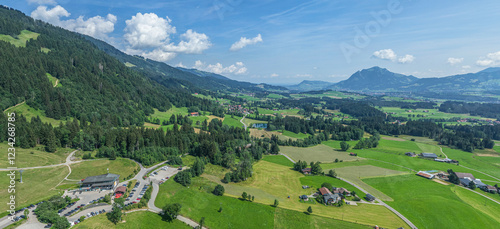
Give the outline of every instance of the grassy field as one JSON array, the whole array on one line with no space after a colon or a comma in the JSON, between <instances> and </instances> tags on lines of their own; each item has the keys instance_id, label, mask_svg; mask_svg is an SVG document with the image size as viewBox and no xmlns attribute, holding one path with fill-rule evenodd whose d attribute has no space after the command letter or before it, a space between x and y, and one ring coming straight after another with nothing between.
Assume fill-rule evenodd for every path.
<instances>
[{"instance_id":1,"label":"grassy field","mask_svg":"<svg viewBox=\"0 0 500 229\"><path fill-rule=\"evenodd\" d=\"M415 115L415 117L410 118L414 120L423 119L446 119L458 117L459 118L469 118L480 119L484 120L487 119L479 116L472 116L468 114L460 114L448 113L442 112L437 109L412 109L410 110L413 112L408 112L410 109L404 109L397 107L383 107L379 110L390 113L397 113L395 114L391 114L391 116L396 117L407 117L408 119L408 115ZM425 116L423 117L416 117L418 115ZM428 112L424 112L424 110L430 111Z\"/></svg>"},{"instance_id":2,"label":"grassy field","mask_svg":"<svg viewBox=\"0 0 500 229\"><path fill-rule=\"evenodd\" d=\"M139 165L131 160L122 158L118 158L115 160L106 160L108 159L87 161L71 165L72 172L68 179L73 179L78 180L83 179L89 176L101 175L107 173L107 168L109 168L109 173L120 174L120 181L122 181L131 174L133 174L134 170L139 169Z\"/></svg>"},{"instance_id":3,"label":"grassy field","mask_svg":"<svg viewBox=\"0 0 500 229\"><path fill-rule=\"evenodd\" d=\"M56 152L52 153L45 152L43 146L33 148L25 149L16 146L16 167L21 168L50 165L56 164L60 164L65 162L66 158L73 149L65 148L58 148ZM5 153L0 154L0 168L6 168L10 166L7 159L8 158L7 151L8 146L6 142L4 143L0 143L0 151Z\"/></svg>"},{"instance_id":4,"label":"grassy field","mask_svg":"<svg viewBox=\"0 0 500 229\"><path fill-rule=\"evenodd\" d=\"M57 78L52 76L51 74L47 73L46 74L48 78L52 84L53 86L58 87L62 87L62 84L58 80ZM56 84L57 81L57 86Z\"/></svg>"},{"instance_id":5,"label":"grassy field","mask_svg":"<svg viewBox=\"0 0 500 229\"><path fill-rule=\"evenodd\" d=\"M264 156L264 157L262 160L273 163L290 167L293 167L294 165L291 161L284 156L280 155L266 155L268 156Z\"/></svg>"},{"instance_id":6,"label":"grassy field","mask_svg":"<svg viewBox=\"0 0 500 229\"><path fill-rule=\"evenodd\" d=\"M253 176L246 181L239 183L222 184L220 181L221 177L208 174L202 176L221 184L225 187L226 195L230 196L237 197L244 191L255 197L255 202L269 205L273 203L274 199L278 199L281 207L302 212L306 210L309 205L298 201L298 196L306 194L311 194L316 191L312 189L301 189L304 183L318 186L326 180L340 187L353 188L352 186L340 180L328 177L307 177L298 172L294 171L289 167L261 160L253 166L254 170ZM313 204L313 210L316 215L337 219L342 219L342 214L344 214L343 219L351 222L355 222L367 225L376 225L396 228L402 226L406 227L405 223L398 218L387 209L382 206L377 205L361 204L357 206L345 206L340 208L334 207L329 207L318 204Z\"/></svg>"},{"instance_id":7,"label":"grassy field","mask_svg":"<svg viewBox=\"0 0 500 229\"><path fill-rule=\"evenodd\" d=\"M364 182L380 190L393 198L395 202L386 202L391 206L403 214L419 228L496 228L500 223L498 206L493 207L493 202L488 203L481 199L477 194L473 195L467 191L453 185L446 186L414 175L403 175L398 176L362 179ZM488 210L482 210L484 202L488 206ZM475 206L471 205L473 201ZM494 219L491 215L495 215Z\"/></svg>"},{"instance_id":8,"label":"grassy field","mask_svg":"<svg viewBox=\"0 0 500 229\"><path fill-rule=\"evenodd\" d=\"M19 174L16 175L16 206L20 207L35 203L60 193L60 190L55 189L55 187L69 172L67 166L58 166L60 167L55 167L39 169L25 170L23 173L23 183L19 183ZM6 204L10 195L7 188L9 181L8 172L2 171L0 174L0 183L5 185L5 188L0 189L0 201L5 204L0 204L0 211L5 212L9 206Z\"/></svg>"},{"instance_id":9,"label":"grassy field","mask_svg":"<svg viewBox=\"0 0 500 229\"><path fill-rule=\"evenodd\" d=\"M26 30L22 30L20 34L15 38L9 35L6 35L0 34L0 40L8 42L17 47L26 47L26 42L30 40L31 39L37 39L37 38L40 34Z\"/></svg>"},{"instance_id":10,"label":"grassy field","mask_svg":"<svg viewBox=\"0 0 500 229\"><path fill-rule=\"evenodd\" d=\"M225 115L224 122L223 120L223 125L226 125L236 127L242 128L243 126L244 125L240 122L241 118L242 117L236 117L238 116L231 117L231 115Z\"/></svg>"},{"instance_id":11,"label":"grassy field","mask_svg":"<svg viewBox=\"0 0 500 229\"><path fill-rule=\"evenodd\" d=\"M299 133L295 133L290 131L284 130L283 129L282 134L285 136L292 137L290 138L302 139L306 138L310 136L309 134Z\"/></svg>"},{"instance_id":12,"label":"grassy field","mask_svg":"<svg viewBox=\"0 0 500 229\"><path fill-rule=\"evenodd\" d=\"M192 185L188 188L182 186L171 179L161 185L159 193L155 203L156 206L161 207L169 203L182 203L181 215L186 216L198 222L204 216L206 224L209 228L274 228L274 208L268 205L258 204L249 202L226 196L216 196L210 193L216 184L200 177L193 179ZM222 213L218 211L221 206L223 208Z\"/></svg>"},{"instance_id":13,"label":"grassy field","mask_svg":"<svg viewBox=\"0 0 500 229\"><path fill-rule=\"evenodd\" d=\"M328 228L356 229L366 228L364 229L373 228L369 226L354 223L313 215L308 215L301 212L289 210L281 208L276 208L274 219L274 228L279 229L305 229Z\"/></svg>"},{"instance_id":14,"label":"grassy field","mask_svg":"<svg viewBox=\"0 0 500 229\"><path fill-rule=\"evenodd\" d=\"M280 146L280 152L291 157L295 161L301 160L309 162L314 161L314 162L319 161L323 163L327 163L332 162L336 159L347 161L351 161L361 159L356 157L349 156L349 152L337 151L328 146L322 144L316 146L304 148L300 147Z\"/></svg>"},{"instance_id":15,"label":"grassy field","mask_svg":"<svg viewBox=\"0 0 500 229\"><path fill-rule=\"evenodd\" d=\"M274 131L266 131L266 130L250 128L249 130L251 136L261 138L266 138L266 137L270 139L272 136L273 135L279 136L278 137L279 139L283 141L287 141L287 140L292 138L287 136L286 136L281 133L282 132Z\"/></svg>"},{"instance_id":16,"label":"grassy field","mask_svg":"<svg viewBox=\"0 0 500 229\"><path fill-rule=\"evenodd\" d=\"M270 115L277 113L275 114L290 115L297 115L300 110L301 109L294 109L276 110L272 110L268 109L258 108L258 111L260 115L267 114L272 114Z\"/></svg>"},{"instance_id":17,"label":"grassy field","mask_svg":"<svg viewBox=\"0 0 500 229\"><path fill-rule=\"evenodd\" d=\"M341 149L340 145L341 141L338 141L330 140L328 141L323 141L322 144L328 146L337 150L338 151L342 150ZM355 146L359 141L355 140L357 141L345 141L350 145L351 149ZM346 151L349 152L350 152L350 150Z\"/></svg>"},{"instance_id":18,"label":"grassy field","mask_svg":"<svg viewBox=\"0 0 500 229\"><path fill-rule=\"evenodd\" d=\"M135 229L139 228L144 229L169 228L175 228L186 229L191 227L178 220L175 220L171 222L164 221L160 215L147 211L140 211L127 214L122 217L122 222L115 225L107 219L106 215L99 215L85 220L81 223L76 225L74 228L77 229L106 229L110 228L127 229Z\"/></svg>"},{"instance_id":19,"label":"grassy field","mask_svg":"<svg viewBox=\"0 0 500 229\"><path fill-rule=\"evenodd\" d=\"M154 109L155 112L151 115L149 116L150 118L159 119L161 124L164 120L166 120L168 121L171 115L175 114L176 115L180 114L184 116L189 114L188 113L187 107L184 107L178 108L174 106L168 110L164 112L161 112L156 109Z\"/></svg>"},{"instance_id":20,"label":"grassy field","mask_svg":"<svg viewBox=\"0 0 500 229\"><path fill-rule=\"evenodd\" d=\"M361 180L362 178L371 177L391 176L396 175L404 174L404 172L378 167L371 165L363 165L361 166L352 166L339 168L335 170L338 176L348 180L358 185L371 194L380 199L389 201L393 200L391 198L383 193L367 184Z\"/></svg>"},{"instance_id":21,"label":"grassy field","mask_svg":"<svg viewBox=\"0 0 500 229\"><path fill-rule=\"evenodd\" d=\"M31 118L39 116L40 117L42 122L46 123L50 123L52 126L57 127L61 122L65 123L67 121L63 120L57 120L52 118L46 117L45 112L41 110L35 109L31 107L25 103L24 103L16 107L10 108L5 112L16 112L16 116L18 114L22 114L29 121L31 121Z\"/></svg>"}]
</instances>

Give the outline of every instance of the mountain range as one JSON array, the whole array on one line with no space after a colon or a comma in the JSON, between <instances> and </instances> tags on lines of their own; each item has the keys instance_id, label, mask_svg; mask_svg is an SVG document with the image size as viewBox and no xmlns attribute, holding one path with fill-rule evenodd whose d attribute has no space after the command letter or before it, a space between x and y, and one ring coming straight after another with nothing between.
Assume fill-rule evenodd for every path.
<instances>
[{"instance_id":1,"label":"mountain range","mask_svg":"<svg viewBox=\"0 0 500 229\"><path fill-rule=\"evenodd\" d=\"M364 92L406 92L425 92L425 91L438 93L445 92L459 93L485 91L494 91L500 89L500 68L488 68L482 71L476 73L472 73L435 78L419 78L409 75L394 73L386 69L375 66L371 68L358 71L345 80L335 83L320 81L304 81L296 85L286 87L293 91L331 90L344 90Z\"/></svg>"}]
</instances>

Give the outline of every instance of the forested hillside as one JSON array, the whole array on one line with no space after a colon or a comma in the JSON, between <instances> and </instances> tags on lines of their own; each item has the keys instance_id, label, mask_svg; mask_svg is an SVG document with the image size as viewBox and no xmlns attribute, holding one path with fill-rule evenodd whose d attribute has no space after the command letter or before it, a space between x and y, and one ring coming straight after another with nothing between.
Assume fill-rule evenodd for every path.
<instances>
[{"instance_id":1,"label":"forested hillside","mask_svg":"<svg viewBox=\"0 0 500 229\"><path fill-rule=\"evenodd\" d=\"M164 111L170 108L173 102L176 106L197 106L203 110L215 109L210 101L192 97L189 93L174 86L168 89L141 74L127 67L122 63L99 49L80 34L74 33L31 18L18 11L2 7L0 11L0 34L9 35L15 38L23 31L37 34L36 39L32 39L26 42L26 47L17 47L5 41L0 41L0 67L2 74L0 81L0 94L3 98L0 102L0 110L24 101L33 108L44 110L47 116L57 119L72 117L86 121L97 120L117 126L139 125L143 123L146 116L153 112L153 108ZM63 87L54 87L47 77L47 73L58 79ZM164 82L167 87L169 82Z\"/></svg>"}]
</instances>

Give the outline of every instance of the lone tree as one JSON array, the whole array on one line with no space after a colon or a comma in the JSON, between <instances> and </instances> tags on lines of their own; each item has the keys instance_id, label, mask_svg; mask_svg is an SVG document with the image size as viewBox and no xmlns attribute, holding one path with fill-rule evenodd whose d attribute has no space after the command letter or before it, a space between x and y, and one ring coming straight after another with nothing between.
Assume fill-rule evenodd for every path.
<instances>
[{"instance_id":1,"label":"lone tree","mask_svg":"<svg viewBox=\"0 0 500 229\"><path fill-rule=\"evenodd\" d=\"M217 185L214 189L213 194L218 196L222 196L224 194L225 190L223 186L221 185Z\"/></svg>"},{"instance_id":2,"label":"lone tree","mask_svg":"<svg viewBox=\"0 0 500 229\"><path fill-rule=\"evenodd\" d=\"M334 178L336 178L337 174L336 174L335 170L331 169L333 170L329 170L328 175Z\"/></svg>"},{"instance_id":3,"label":"lone tree","mask_svg":"<svg viewBox=\"0 0 500 229\"><path fill-rule=\"evenodd\" d=\"M248 195L246 194L248 193L244 192L242 194L242 199L245 200L246 200Z\"/></svg>"},{"instance_id":4,"label":"lone tree","mask_svg":"<svg viewBox=\"0 0 500 229\"><path fill-rule=\"evenodd\" d=\"M312 214L313 211L311 206L309 206L307 210L308 214Z\"/></svg>"},{"instance_id":5,"label":"lone tree","mask_svg":"<svg viewBox=\"0 0 500 229\"><path fill-rule=\"evenodd\" d=\"M321 187L325 187L329 190L332 190L333 188L332 184L330 183L324 182L321 186Z\"/></svg>"},{"instance_id":6,"label":"lone tree","mask_svg":"<svg viewBox=\"0 0 500 229\"><path fill-rule=\"evenodd\" d=\"M79 218L80 222L83 222L85 220L85 216L83 215Z\"/></svg>"},{"instance_id":7,"label":"lone tree","mask_svg":"<svg viewBox=\"0 0 500 229\"><path fill-rule=\"evenodd\" d=\"M350 146L349 144L344 141L343 140L340 144L341 149L342 151L346 151L349 150Z\"/></svg>"},{"instance_id":8,"label":"lone tree","mask_svg":"<svg viewBox=\"0 0 500 229\"><path fill-rule=\"evenodd\" d=\"M474 182L472 181L471 181L468 186L469 188L473 190L476 189L476 186Z\"/></svg>"},{"instance_id":9,"label":"lone tree","mask_svg":"<svg viewBox=\"0 0 500 229\"><path fill-rule=\"evenodd\" d=\"M277 207L279 204L279 202L276 198L273 205L273 207Z\"/></svg>"},{"instance_id":10,"label":"lone tree","mask_svg":"<svg viewBox=\"0 0 500 229\"><path fill-rule=\"evenodd\" d=\"M178 215L181 209L181 205L179 203L176 203L172 204L167 204L167 205L163 207L163 216L165 220L170 222L177 218Z\"/></svg>"},{"instance_id":11,"label":"lone tree","mask_svg":"<svg viewBox=\"0 0 500 229\"><path fill-rule=\"evenodd\" d=\"M108 220L109 220L115 224L116 224L120 221L121 221L122 214L121 209L117 203L113 204L113 210L109 213L107 215Z\"/></svg>"}]
</instances>

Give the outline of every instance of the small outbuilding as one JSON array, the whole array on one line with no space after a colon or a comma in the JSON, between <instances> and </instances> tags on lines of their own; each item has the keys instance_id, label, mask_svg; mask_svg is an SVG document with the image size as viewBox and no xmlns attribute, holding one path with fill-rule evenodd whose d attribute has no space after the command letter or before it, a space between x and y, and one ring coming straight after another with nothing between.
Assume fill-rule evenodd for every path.
<instances>
[{"instance_id":1,"label":"small outbuilding","mask_svg":"<svg viewBox=\"0 0 500 229\"><path fill-rule=\"evenodd\" d=\"M435 159L437 158L437 155L433 153L421 153L420 156L424 158L428 158Z\"/></svg>"},{"instance_id":2,"label":"small outbuilding","mask_svg":"<svg viewBox=\"0 0 500 229\"><path fill-rule=\"evenodd\" d=\"M368 201L374 201L376 199L373 195L369 194L366 194L365 200L366 199Z\"/></svg>"},{"instance_id":3,"label":"small outbuilding","mask_svg":"<svg viewBox=\"0 0 500 229\"><path fill-rule=\"evenodd\" d=\"M304 168L303 170L302 168L302 173L305 174L311 174L311 170L312 172L311 168Z\"/></svg>"}]
</instances>

